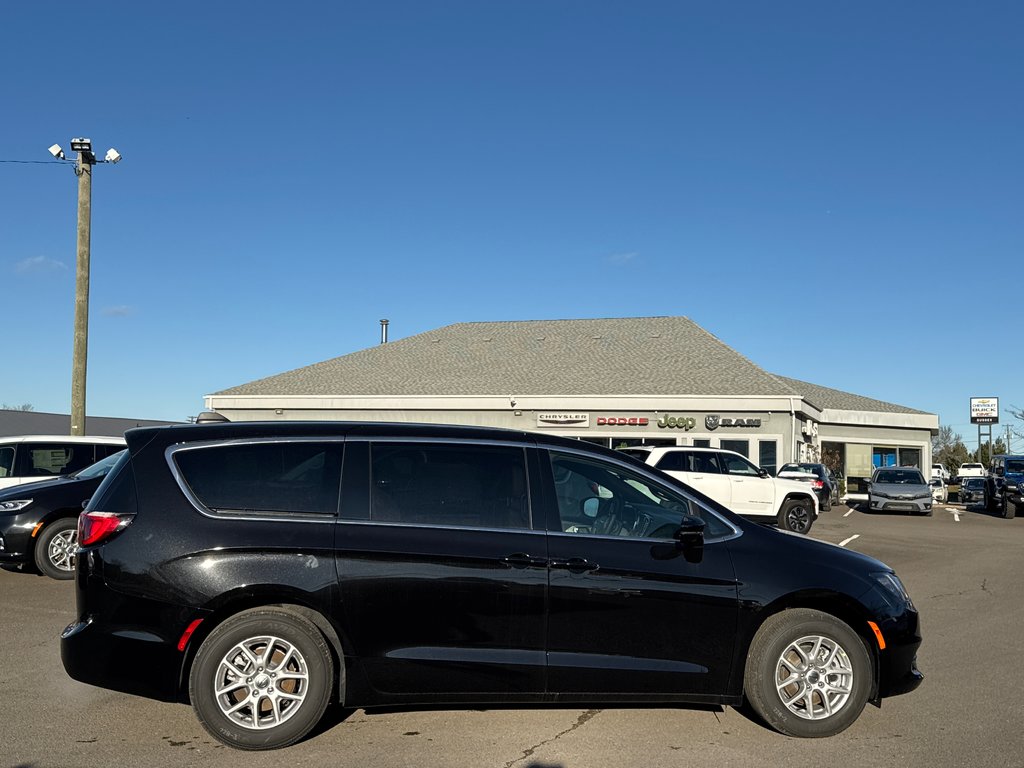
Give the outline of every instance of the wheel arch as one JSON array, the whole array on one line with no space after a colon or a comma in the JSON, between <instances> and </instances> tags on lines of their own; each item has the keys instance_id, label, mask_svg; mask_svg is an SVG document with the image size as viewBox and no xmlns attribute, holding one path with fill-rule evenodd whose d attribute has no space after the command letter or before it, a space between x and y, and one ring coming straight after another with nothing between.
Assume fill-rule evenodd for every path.
<instances>
[{"instance_id":1,"label":"wheel arch","mask_svg":"<svg viewBox=\"0 0 1024 768\"><path fill-rule=\"evenodd\" d=\"M746 662L754 637L768 619L787 610L796 609L811 609L832 615L847 624L863 642L872 666L872 683L868 702L879 705L880 664L878 644L869 625L870 613L855 599L841 593L830 591L815 590L787 594L764 606L746 625L739 628L734 665L732 692L743 695Z\"/></svg>"},{"instance_id":2,"label":"wheel arch","mask_svg":"<svg viewBox=\"0 0 1024 768\"><path fill-rule=\"evenodd\" d=\"M220 596L217 605L200 617L202 621L188 639L178 676L178 697L184 703L188 703L189 676L199 649L207 637L219 626L229 619L248 610L264 608L272 608L304 618L312 623L323 635L331 652L334 665L335 679L332 683L333 699L342 704L346 699L349 671L346 666L354 657L344 632L339 628L319 609L300 593L290 594L255 594L249 589Z\"/></svg>"}]
</instances>

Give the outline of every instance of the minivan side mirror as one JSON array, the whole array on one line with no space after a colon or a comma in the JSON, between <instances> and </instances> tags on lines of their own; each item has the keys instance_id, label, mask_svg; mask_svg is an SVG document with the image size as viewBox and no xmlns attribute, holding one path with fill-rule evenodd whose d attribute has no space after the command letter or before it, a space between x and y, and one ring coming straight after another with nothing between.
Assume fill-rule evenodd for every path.
<instances>
[{"instance_id":1,"label":"minivan side mirror","mask_svg":"<svg viewBox=\"0 0 1024 768\"><path fill-rule=\"evenodd\" d=\"M673 535L677 543L677 547L683 554L687 562L696 563L701 562L703 555L705 522L700 518L689 515L683 515L680 526Z\"/></svg>"},{"instance_id":2,"label":"minivan side mirror","mask_svg":"<svg viewBox=\"0 0 1024 768\"><path fill-rule=\"evenodd\" d=\"M766 478L770 476L768 470L762 467L759 471L758 473L759 477L764 478Z\"/></svg>"}]
</instances>

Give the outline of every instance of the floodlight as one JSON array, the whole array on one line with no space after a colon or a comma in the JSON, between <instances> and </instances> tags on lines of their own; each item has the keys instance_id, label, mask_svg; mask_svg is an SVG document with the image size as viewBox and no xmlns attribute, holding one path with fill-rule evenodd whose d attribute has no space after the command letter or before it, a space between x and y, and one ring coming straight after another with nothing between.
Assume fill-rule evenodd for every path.
<instances>
[{"instance_id":1,"label":"floodlight","mask_svg":"<svg viewBox=\"0 0 1024 768\"><path fill-rule=\"evenodd\" d=\"M120 153L114 148L110 148L106 153L105 158L105 162L112 163L116 163L120 161L122 157Z\"/></svg>"},{"instance_id":2,"label":"floodlight","mask_svg":"<svg viewBox=\"0 0 1024 768\"><path fill-rule=\"evenodd\" d=\"M91 152L91 140L88 138L73 138L71 141L71 150L75 152Z\"/></svg>"},{"instance_id":3,"label":"floodlight","mask_svg":"<svg viewBox=\"0 0 1024 768\"><path fill-rule=\"evenodd\" d=\"M55 144L49 147L49 151L52 156L58 159L65 159L65 155L60 145L59 144Z\"/></svg>"}]
</instances>

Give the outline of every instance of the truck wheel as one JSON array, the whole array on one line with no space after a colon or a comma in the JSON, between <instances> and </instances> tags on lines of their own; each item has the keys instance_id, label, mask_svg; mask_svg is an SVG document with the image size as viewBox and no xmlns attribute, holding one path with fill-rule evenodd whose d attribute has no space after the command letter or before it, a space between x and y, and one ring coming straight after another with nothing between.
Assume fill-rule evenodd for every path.
<instances>
[{"instance_id":1,"label":"truck wheel","mask_svg":"<svg viewBox=\"0 0 1024 768\"><path fill-rule=\"evenodd\" d=\"M1017 509L1016 504L1009 502L1004 493L1002 516L1005 519L1014 519L1016 514Z\"/></svg>"},{"instance_id":2,"label":"truck wheel","mask_svg":"<svg viewBox=\"0 0 1024 768\"><path fill-rule=\"evenodd\" d=\"M813 509L809 503L801 500L793 499L784 502L778 516L778 527L795 533L806 534L811 528L813 521Z\"/></svg>"},{"instance_id":3,"label":"truck wheel","mask_svg":"<svg viewBox=\"0 0 1024 768\"><path fill-rule=\"evenodd\" d=\"M826 737L843 731L859 717L869 697L873 677L871 660L861 638L846 624L835 616L814 610L797 608L783 611L768 618L759 629L750 646L745 666L744 693L755 711L773 728L786 735L800 737Z\"/></svg>"}]
</instances>

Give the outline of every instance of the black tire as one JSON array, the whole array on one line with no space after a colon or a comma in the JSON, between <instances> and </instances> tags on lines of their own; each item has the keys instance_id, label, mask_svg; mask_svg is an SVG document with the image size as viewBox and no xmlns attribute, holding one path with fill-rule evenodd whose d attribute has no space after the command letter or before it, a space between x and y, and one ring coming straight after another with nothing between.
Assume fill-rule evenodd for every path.
<instances>
[{"instance_id":1,"label":"black tire","mask_svg":"<svg viewBox=\"0 0 1024 768\"><path fill-rule=\"evenodd\" d=\"M237 614L216 627L200 646L190 673L189 688L191 703L201 724L217 740L231 747L246 750L267 750L287 746L306 736L319 722L329 702L334 680L334 660L323 634L307 618L278 609L258 608ZM278 725L253 726L270 712L283 719ZM255 705L244 705L231 715L224 711L253 700ZM305 682L291 675L305 671ZM215 693L219 687L224 692L219 696ZM237 686L226 690L228 684Z\"/></svg>"},{"instance_id":2,"label":"black tire","mask_svg":"<svg viewBox=\"0 0 1024 768\"><path fill-rule=\"evenodd\" d=\"M828 496L821 505L821 509L819 510L823 513L831 510L832 503L831 496Z\"/></svg>"},{"instance_id":3,"label":"black tire","mask_svg":"<svg viewBox=\"0 0 1024 768\"><path fill-rule=\"evenodd\" d=\"M77 518L61 518L47 525L37 537L34 553L34 562L39 571L50 578L61 580L73 579L75 575L75 552L77 548Z\"/></svg>"},{"instance_id":4,"label":"black tire","mask_svg":"<svg viewBox=\"0 0 1024 768\"><path fill-rule=\"evenodd\" d=\"M1016 504L1009 502L1004 493L1002 516L1005 519L1015 519L1017 508Z\"/></svg>"},{"instance_id":5,"label":"black tire","mask_svg":"<svg viewBox=\"0 0 1024 768\"><path fill-rule=\"evenodd\" d=\"M846 729L858 718L869 697L873 680L872 662L862 639L844 622L832 615L811 609L790 609L769 617L759 629L749 649L745 668L744 691L748 702L770 727L789 736L812 738L832 736ZM837 709L831 714L822 711L826 700ZM805 658L814 648L818 650L815 664ZM794 681L786 687L780 685L791 677Z\"/></svg>"},{"instance_id":6,"label":"black tire","mask_svg":"<svg viewBox=\"0 0 1024 768\"><path fill-rule=\"evenodd\" d=\"M789 499L783 503L778 515L777 524L779 528L797 533L804 534L808 533L814 521L813 512L813 507L809 502L798 499Z\"/></svg>"}]
</instances>

